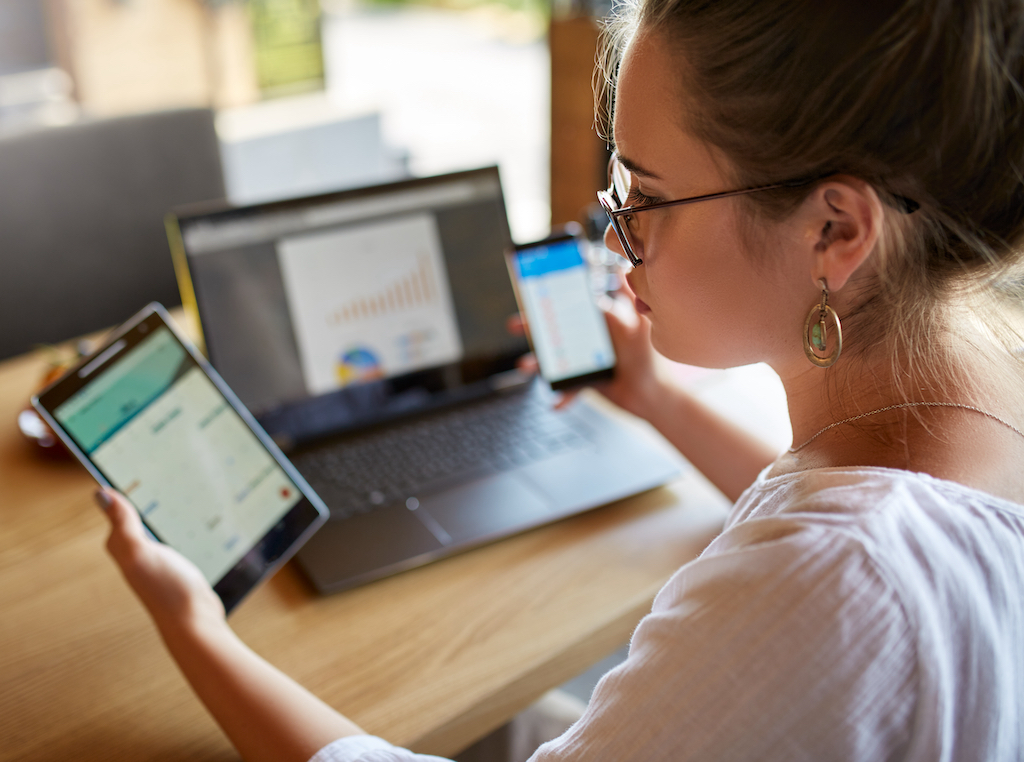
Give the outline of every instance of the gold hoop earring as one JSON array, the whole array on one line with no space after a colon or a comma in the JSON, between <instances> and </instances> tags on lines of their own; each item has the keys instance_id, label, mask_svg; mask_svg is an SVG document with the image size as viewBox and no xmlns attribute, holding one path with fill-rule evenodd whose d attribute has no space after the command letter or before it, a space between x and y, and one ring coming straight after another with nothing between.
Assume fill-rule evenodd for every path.
<instances>
[{"instance_id":1,"label":"gold hoop earring","mask_svg":"<svg viewBox=\"0 0 1024 762\"><path fill-rule=\"evenodd\" d=\"M826 280L823 278L818 280L822 288L821 302L813 306L805 320L803 332L803 346L805 354L812 364L818 367L827 368L834 364L840 355L842 348L842 329L840 320L833 308L828 305L828 289ZM832 353L827 355L821 354L827 352L828 338L826 327L826 317L830 318L835 327L835 345Z\"/></svg>"}]
</instances>

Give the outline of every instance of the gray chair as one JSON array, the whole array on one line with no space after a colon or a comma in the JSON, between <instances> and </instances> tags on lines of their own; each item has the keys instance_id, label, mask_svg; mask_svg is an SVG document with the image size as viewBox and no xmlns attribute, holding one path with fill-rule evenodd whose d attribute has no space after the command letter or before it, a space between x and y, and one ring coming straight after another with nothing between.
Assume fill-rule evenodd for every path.
<instances>
[{"instance_id":1,"label":"gray chair","mask_svg":"<svg viewBox=\"0 0 1024 762\"><path fill-rule=\"evenodd\" d=\"M186 109L82 123L0 139L0 359L29 350L36 344L57 342L121 322L150 301L157 300L169 307L181 304L163 223L166 212L176 205L223 198L225 193L218 142L210 110Z\"/></svg>"}]
</instances>

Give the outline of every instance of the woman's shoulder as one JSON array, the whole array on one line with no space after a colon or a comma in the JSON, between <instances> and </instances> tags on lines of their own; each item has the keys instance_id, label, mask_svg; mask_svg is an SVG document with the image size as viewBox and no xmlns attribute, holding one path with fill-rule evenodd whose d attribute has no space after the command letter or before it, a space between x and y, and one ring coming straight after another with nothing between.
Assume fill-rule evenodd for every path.
<instances>
[{"instance_id":1,"label":"woman's shoulder","mask_svg":"<svg viewBox=\"0 0 1024 762\"><path fill-rule=\"evenodd\" d=\"M817 469L768 478L764 472L735 505L723 532L707 549L703 557L757 556L771 573L779 573L802 560L829 567L871 567L876 585L890 585L912 608L921 597L922 584L938 594L937 588L965 575L986 576L993 569L1004 569L1005 577L1024 587L1024 507L972 488L919 473L881 468Z\"/></svg>"},{"instance_id":2,"label":"woman's shoulder","mask_svg":"<svg viewBox=\"0 0 1024 762\"><path fill-rule=\"evenodd\" d=\"M815 626L802 628L803 635L826 640L844 637L883 618L908 637L914 627L903 600L907 594L901 580L907 564L900 550L894 552L887 545L906 532L900 519L888 526L906 498L898 494L901 488L884 474L844 473L802 473L775 479L760 478L740 499L724 530L697 559L679 570L657 596L652 612L688 620L696 609L753 631L774 626L784 610Z\"/></svg>"},{"instance_id":3,"label":"woman's shoulder","mask_svg":"<svg viewBox=\"0 0 1024 762\"><path fill-rule=\"evenodd\" d=\"M850 600L859 598L862 592L877 600L883 588L891 588L892 575L885 572L895 561L882 547L888 538L903 532L902 524L916 524L916 519L902 516L907 505L913 512L937 501L932 497L919 495L917 475L876 469L853 471L823 469L770 478L764 472L736 503L723 530L694 563L682 568L658 598L662 600L690 595L697 586L734 589L728 597L720 589L711 598L730 599L761 597L800 599L802 606L832 606L844 597L840 588L849 587ZM823 579L831 579L831 585L822 585Z\"/></svg>"},{"instance_id":4,"label":"woman's shoulder","mask_svg":"<svg viewBox=\"0 0 1024 762\"><path fill-rule=\"evenodd\" d=\"M757 520L769 518L787 519L797 523L817 523L839 527L867 526L875 522L889 523L896 518L906 521L979 519L1005 517L1013 524L1024 518L1024 506L974 488L921 473L889 468L866 467L862 468L818 468L772 476L767 468L736 503L726 523L726 530Z\"/></svg>"},{"instance_id":5,"label":"woman's shoulder","mask_svg":"<svg viewBox=\"0 0 1024 762\"><path fill-rule=\"evenodd\" d=\"M975 673L963 673L962 664L974 664L992 678L1007 695L1021 696L1015 657L1024 627L1018 604L1024 585L1024 508L967 487L919 474L865 469L794 474L776 479L761 478L741 499L726 529L697 560L681 568L659 595L651 615L633 638L640 654L672 653L671 643L686 642L686 654L716 668L715 684L742 684L754 707L763 707L769 696L785 696L791 704L781 713L794 722L840 722L852 712L866 712L861 719L898 748L909 742L910 727L921 750L941 749L944 726L973 737L997 721L980 715L956 714L957 696L974 688ZM927 707L928 723L914 727L915 707ZM815 669L828 673L827 687L815 681ZM868 754L854 754L846 758L875 758Z\"/></svg>"},{"instance_id":6,"label":"woman's shoulder","mask_svg":"<svg viewBox=\"0 0 1024 762\"><path fill-rule=\"evenodd\" d=\"M658 595L651 613L633 635L630 656L634 672L625 671L610 683L631 695L664 695L673 710L672 720L687 752L672 758L784 759L787 750L802 749L806 758L886 759L894 749L904 751L918 698L918 636L899 592L858 537L810 517L771 515L729 527L699 558L680 569ZM828 735L819 735L813 728L830 728ZM859 717L855 727L848 723L851 716Z\"/></svg>"},{"instance_id":7,"label":"woman's shoulder","mask_svg":"<svg viewBox=\"0 0 1024 762\"><path fill-rule=\"evenodd\" d=\"M678 617L705 605L753 630L772 627L780 611L795 612L806 625L804 649L844 650L852 641L868 651L900 646L923 667L923 696L937 697L940 684L956 684L963 676L935 679L937 671L954 672L958 657L968 652L989 665L1003 662L1024 636L1024 618L1017 603L1024 588L1024 507L977 490L922 474L874 468L870 469L825 469L773 478L760 478L738 503L724 532L712 542L698 560L682 569L658 597L655 608Z\"/></svg>"},{"instance_id":8,"label":"woman's shoulder","mask_svg":"<svg viewBox=\"0 0 1024 762\"><path fill-rule=\"evenodd\" d=\"M996 602L1017 600L1024 587L1024 508L963 486L919 474L882 469L828 470L760 480L741 498L725 529L696 560L680 569L656 598L654 610L673 616L692 611L695 604L755 627L758 616L768 625L781 609L800 611L804 621L839 624L831 633L843 637L885 619L914 641L939 621L941 628L956 627L957 616L984 619L984 609L996 605L964 592L971 589L991 592ZM1012 611L1000 609L1000 615L1012 620ZM830 638L827 626L818 635Z\"/></svg>"}]
</instances>

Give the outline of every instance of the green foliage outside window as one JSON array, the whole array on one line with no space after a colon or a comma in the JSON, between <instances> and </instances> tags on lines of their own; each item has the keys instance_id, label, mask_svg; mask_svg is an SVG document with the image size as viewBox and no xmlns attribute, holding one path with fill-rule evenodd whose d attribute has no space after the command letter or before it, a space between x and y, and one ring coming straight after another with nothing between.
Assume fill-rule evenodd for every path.
<instances>
[{"instance_id":1,"label":"green foliage outside window","mask_svg":"<svg viewBox=\"0 0 1024 762\"><path fill-rule=\"evenodd\" d=\"M363 4L369 6L389 7L422 6L455 10L467 10L489 6L499 6L515 13L520 13L546 24L551 14L551 0L359 0Z\"/></svg>"},{"instance_id":2,"label":"green foliage outside window","mask_svg":"<svg viewBox=\"0 0 1024 762\"><path fill-rule=\"evenodd\" d=\"M258 85L265 94L286 93L323 87L324 71L319 0L248 0L255 45Z\"/></svg>"}]
</instances>

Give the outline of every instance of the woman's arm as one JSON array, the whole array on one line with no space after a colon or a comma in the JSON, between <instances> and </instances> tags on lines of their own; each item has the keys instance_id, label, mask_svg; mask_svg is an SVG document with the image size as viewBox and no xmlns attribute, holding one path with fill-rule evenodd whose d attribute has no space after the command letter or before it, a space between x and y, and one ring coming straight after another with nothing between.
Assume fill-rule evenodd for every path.
<instances>
[{"instance_id":1,"label":"woman's arm","mask_svg":"<svg viewBox=\"0 0 1024 762\"><path fill-rule=\"evenodd\" d=\"M758 474L778 456L779 452L706 406L694 397L670 382L663 382L649 400L649 411L643 416L722 492L732 501L737 500L743 491L753 483Z\"/></svg>"},{"instance_id":2,"label":"woman's arm","mask_svg":"<svg viewBox=\"0 0 1024 762\"><path fill-rule=\"evenodd\" d=\"M649 422L719 489L731 500L735 500L778 455L776 450L713 411L677 385L671 378L668 361L656 352L651 345L649 323L638 315L625 299L617 299L611 309L606 310L608 324L618 358L615 379L596 388L609 400Z\"/></svg>"},{"instance_id":3,"label":"woman's arm","mask_svg":"<svg viewBox=\"0 0 1024 762\"><path fill-rule=\"evenodd\" d=\"M304 762L332 740L365 732L252 651L235 635L226 622L223 605L196 567L176 551L147 537L137 514L115 491L99 491L96 498L113 524L107 547L128 581L150 613L166 645L191 686L246 762Z\"/></svg>"}]
</instances>

